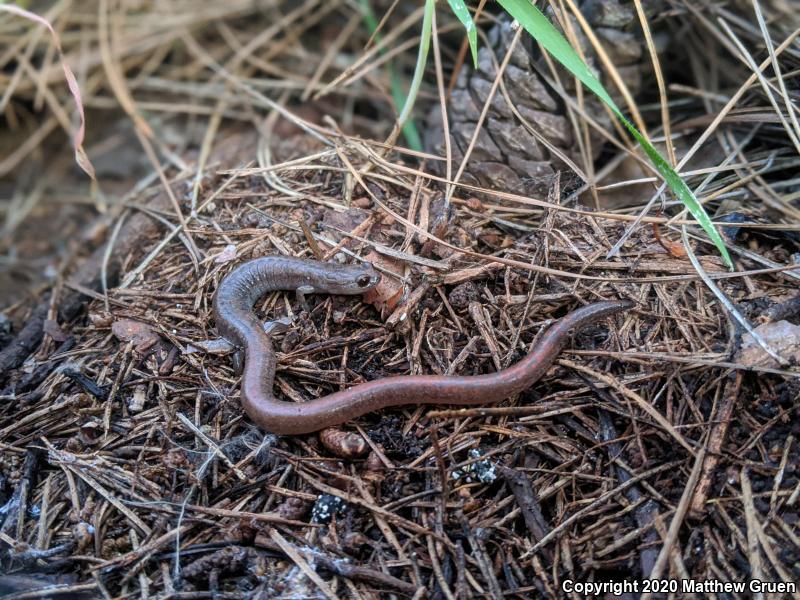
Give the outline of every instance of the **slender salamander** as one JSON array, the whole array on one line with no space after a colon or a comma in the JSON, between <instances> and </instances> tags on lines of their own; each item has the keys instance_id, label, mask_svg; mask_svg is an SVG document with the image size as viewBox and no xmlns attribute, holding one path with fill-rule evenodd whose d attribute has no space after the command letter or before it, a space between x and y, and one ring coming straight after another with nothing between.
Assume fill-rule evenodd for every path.
<instances>
[{"instance_id":1,"label":"slender salamander","mask_svg":"<svg viewBox=\"0 0 800 600\"><path fill-rule=\"evenodd\" d=\"M527 389L546 373L568 340L571 331L631 307L632 303L625 301L603 301L584 306L568 314L548 328L528 355L510 367L495 373L471 376L418 375L389 377L364 383L305 403L282 401L273 395L276 358L270 338L253 312L255 301L269 291L294 290L302 303L304 294L318 293L356 295L375 288L381 277L370 264L342 265L289 257L269 256L249 261L235 268L220 284L214 299L214 315L219 333L244 351L244 368L241 386L241 396L243 407L252 420L265 430L278 434L304 434L337 425L370 412L397 405L430 404L470 405L495 403Z\"/></svg>"}]
</instances>

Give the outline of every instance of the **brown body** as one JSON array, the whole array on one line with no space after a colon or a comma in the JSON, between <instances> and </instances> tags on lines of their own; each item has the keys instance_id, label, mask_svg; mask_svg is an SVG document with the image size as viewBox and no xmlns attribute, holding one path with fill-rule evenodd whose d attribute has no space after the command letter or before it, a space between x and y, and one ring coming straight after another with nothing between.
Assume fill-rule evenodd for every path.
<instances>
[{"instance_id":1,"label":"brown body","mask_svg":"<svg viewBox=\"0 0 800 600\"><path fill-rule=\"evenodd\" d=\"M272 392L276 361L271 342L252 310L255 301L266 292L278 290L298 290L302 293L359 294L375 286L380 278L370 265L347 266L285 257L262 257L239 266L222 281L214 300L214 311L219 333L244 351L245 363L241 387L242 404L249 417L264 429L277 434L303 434L340 424L369 412L400 405L429 404L475 405L499 402L530 387L547 371L568 340L570 331L630 307L632 303L624 301L600 302L579 308L558 321L545 332L537 346L524 358L509 368L491 374L472 376L397 376L364 383L336 393L303 403L288 402L277 399Z\"/></svg>"}]
</instances>

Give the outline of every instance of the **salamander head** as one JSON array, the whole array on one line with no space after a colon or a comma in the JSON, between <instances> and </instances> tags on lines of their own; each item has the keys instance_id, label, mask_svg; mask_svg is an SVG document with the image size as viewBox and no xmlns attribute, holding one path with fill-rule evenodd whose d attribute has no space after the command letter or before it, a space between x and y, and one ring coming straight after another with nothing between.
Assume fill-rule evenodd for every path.
<instances>
[{"instance_id":1,"label":"salamander head","mask_svg":"<svg viewBox=\"0 0 800 600\"><path fill-rule=\"evenodd\" d=\"M381 281L381 276L368 261L364 263L342 267L326 282L327 293L353 295L360 294L373 288Z\"/></svg>"}]
</instances>

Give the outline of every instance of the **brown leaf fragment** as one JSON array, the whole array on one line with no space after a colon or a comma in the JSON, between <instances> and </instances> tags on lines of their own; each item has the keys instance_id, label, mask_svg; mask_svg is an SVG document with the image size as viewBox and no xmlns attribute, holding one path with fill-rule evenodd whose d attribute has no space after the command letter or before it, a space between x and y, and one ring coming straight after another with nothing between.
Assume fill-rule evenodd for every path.
<instances>
[{"instance_id":1,"label":"brown leaf fragment","mask_svg":"<svg viewBox=\"0 0 800 600\"><path fill-rule=\"evenodd\" d=\"M121 319L114 322L111 327L113 335L123 342L132 342L137 353L142 354L153 348L160 340L160 336L148 325L144 323L130 319Z\"/></svg>"},{"instance_id":2,"label":"brown leaf fragment","mask_svg":"<svg viewBox=\"0 0 800 600\"><path fill-rule=\"evenodd\" d=\"M44 320L43 327L44 333L51 337L54 341L59 342L64 342L68 337L59 326L57 322L51 319Z\"/></svg>"},{"instance_id":3,"label":"brown leaf fragment","mask_svg":"<svg viewBox=\"0 0 800 600\"><path fill-rule=\"evenodd\" d=\"M383 315L394 310L403 298L405 291L403 284L399 279L384 274L378 284L372 289L363 294L362 298L365 303L372 304ZM396 273L403 273L404 265L401 261L382 255L372 251L365 258L380 270L388 271Z\"/></svg>"}]
</instances>

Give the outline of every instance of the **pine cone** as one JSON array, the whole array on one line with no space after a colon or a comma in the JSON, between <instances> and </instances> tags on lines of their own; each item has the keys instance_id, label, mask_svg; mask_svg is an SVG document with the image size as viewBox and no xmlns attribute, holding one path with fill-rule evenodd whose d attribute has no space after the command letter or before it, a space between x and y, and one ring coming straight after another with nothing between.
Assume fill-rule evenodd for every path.
<instances>
[{"instance_id":1,"label":"pine cone","mask_svg":"<svg viewBox=\"0 0 800 600\"><path fill-rule=\"evenodd\" d=\"M493 189L540 197L548 191L556 171L570 170L556 154L535 138L514 113L498 87L460 182ZM503 78L510 99L519 115L549 142L578 165L584 164L574 128L566 116L564 102L538 72L550 74L536 44L524 32L513 52ZM501 62L515 35L510 19L506 16L487 33L492 46L479 48L477 69L465 63L450 98L448 114L453 162L457 166L464 156L496 74L495 63ZM634 96L640 89L645 55L642 42L637 36L640 29L633 2L587 0L581 3L581 10ZM444 135L439 105L432 108L427 120L425 143L429 152L445 157ZM610 119L600 100L587 90L584 95L584 106L588 114L606 128L610 126ZM575 18L571 16L586 63L598 75L597 58ZM597 158L603 147L602 137L590 127L592 160ZM574 77L561 68L558 77L569 93L574 94ZM648 2L645 7L650 15L659 11L661 2ZM603 82L616 102L615 88ZM438 162L433 167L441 174L444 162Z\"/></svg>"}]
</instances>

